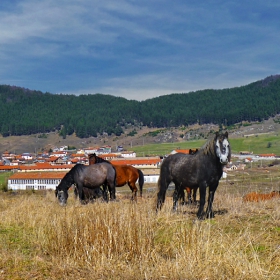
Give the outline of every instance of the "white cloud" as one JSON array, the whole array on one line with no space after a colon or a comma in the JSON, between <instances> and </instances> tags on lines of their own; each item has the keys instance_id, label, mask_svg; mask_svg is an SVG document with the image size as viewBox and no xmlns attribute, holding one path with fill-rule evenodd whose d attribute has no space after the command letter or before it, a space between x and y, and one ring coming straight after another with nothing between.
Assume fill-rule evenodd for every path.
<instances>
[{"instance_id":1,"label":"white cloud","mask_svg":"<svg viewBox=\"0 0 280 280\"><path fill-rule=\"evenodd\" d=\"M171 2L166 0L158 1L147 1L109 0L105 1L49 0L22 0L7 9L2 8L0 12L0 63L6 67L0 67L0 83L9 83L13 80L17 85L44 91L71 93L94 93L98 92L140 100L174 92L185 92L207 88L218 88L242 85L264 77L279 72L278 58L280 54L279 46L280 38L277 34L280 26L279 14L280 6L274 1L258 1L253 5L247 1L239 2L215 1L199 3L180 0Z\"/></svg>"}]
</instances>

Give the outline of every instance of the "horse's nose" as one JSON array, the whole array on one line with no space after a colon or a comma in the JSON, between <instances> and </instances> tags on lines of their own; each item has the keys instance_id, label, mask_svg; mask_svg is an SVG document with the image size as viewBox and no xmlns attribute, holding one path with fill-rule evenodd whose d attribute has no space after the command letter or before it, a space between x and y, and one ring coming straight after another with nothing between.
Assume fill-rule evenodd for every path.
<instances>
[{"instance_id":1,"label":"horse's nose","mask_svg":"<svg viewBox=\"0 0 280 280\"><path fill-rule=\"evenodd\" d=\"M224 158L220 158L220 163L225 164L229 163L228 162L228 158L222 159Z\"/></svg>"}]
</instances>

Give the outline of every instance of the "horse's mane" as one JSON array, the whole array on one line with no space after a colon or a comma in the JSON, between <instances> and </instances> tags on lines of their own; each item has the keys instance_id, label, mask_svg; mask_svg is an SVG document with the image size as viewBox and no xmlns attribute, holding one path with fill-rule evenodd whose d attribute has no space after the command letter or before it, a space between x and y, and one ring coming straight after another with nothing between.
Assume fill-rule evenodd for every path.
<instances>
[{"instance_id":1,"label":"horse's mane","mask_svg":"<svg viewBox=\"0 0 280 280\"><path fill-rule=\"evenodd\" d=\"M84 168L86 166L82 164L77 164L69 170L63 178L62 180L66 181L70 181L74 179L73 178L74 174L78 172Z\"/></svg>"},{"instance_id":2,"label":"horse's mane","mask_svg":"<svg viewBox=\"0 0 280 280\"><path fill-rule=\"evenodd\" d=\"M62 179L59 185L58 184L58 189L62 189L66 187L67 188L68 188L70 183L71 185L74 179L74 174L80 170L83 169L84 165L82 164L76 164L75 166L70 169L70 171L68 171Z\"/></svg>"},{"instance_id":3,"label":"horse's mane","mask_svg":"<svg viewBox=\"0 0 280 280\"><path fill-rule=\"evenodd\" d=\"M208 139L208 140L198 151L198 153L201 149L201 152L205 155L216 155L215 148L215 143L216 139L220 138L225 139L223 138L227 138L227 133L223 134L220 134L216 133L215 135ZM231 154L231 149L229 145L229 151L228 158L230 162Z\"/></svg>"},{"instance_id":4,"label":"horse's mane","mask_svg":"<svg viewBox=\"0 0 280 280\"><path fill-rule=\"evenodd\" d=\"M95 163L99 163L106 162L111 164L110 161L107 160L100 157L99 157L94 153L95 154L91 154L88 156L89 158L90 159L94 157L95 159Z\"/></svg>"},{"instance_id":5,"label":"horse's mane","mask_svg":"<svg viewBox=\"0 0 280 280\"><path fill-rule=\"evenodd\" d=\"M205 155L215 155L215 143L214 139L216 138L212 137L198 150Z\"/></svg>"}]
</instances>

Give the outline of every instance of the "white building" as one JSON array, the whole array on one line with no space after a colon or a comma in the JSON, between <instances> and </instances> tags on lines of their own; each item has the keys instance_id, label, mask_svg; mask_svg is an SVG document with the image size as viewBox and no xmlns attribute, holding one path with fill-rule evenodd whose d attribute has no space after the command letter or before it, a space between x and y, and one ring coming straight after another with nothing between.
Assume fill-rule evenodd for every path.
<instances>
[{"instance_id":1,"label":"white building","mask_svg":"<svg viewBox=\"0 0 280 280\"><path fill-rule=\"evenodd\" d=\"M121 155L123 158L136 157L136 153L132 151L123 151L122 150Z\"/></svg>"},{"instance_id":2,"label":"white building","mask_svg":"<svg viewBox=\"0 0 280 280\"><path fill-rule=\"evenodd\" d=\"M17 172L10 176L8 180L8 189L13 190L48 190L50 189L55 190L58 185L63 177L65 176L66 172Z\"/></svg>"}]
</instances>

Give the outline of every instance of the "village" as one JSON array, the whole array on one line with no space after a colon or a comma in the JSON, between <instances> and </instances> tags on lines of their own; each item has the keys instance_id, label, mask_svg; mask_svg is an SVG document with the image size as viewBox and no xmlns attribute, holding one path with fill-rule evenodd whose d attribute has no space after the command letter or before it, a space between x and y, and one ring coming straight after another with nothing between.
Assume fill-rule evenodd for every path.
<instances>
[{"instance_id":1,"label":"village","mask_svg":"<svg viewBox=\"0 0 280 280\"><path fill-rule=\"evenodd\" d=\"M164 158L159 156L151 157L137 157L135 151L124 151L121 146L117 148L116 152L112 152L112 147L107 145L100 147L92 147L76 150L68 150L68 146L55 147L49 152L45 151L36 155L31 153L24 153L19 155L11 153L7 151L2 154L2 158L0 164L0 172L12 172L12 174L8 179L8 190L46 190L50 189L54 190L68 171L76 164L88 164L88 156L95 153L98 156L110 161L113 165L131 165L136 168L141 169L144 175L144 182L156 184L158 180L160 171L160 166ZM244 170L246 165L255 161L270 160L278 158L275 154L266 154L256 155L242 150L238 155L232 155L232 161L224 169L223 178L227 178L227 173L236 170ZM189 154L189 149L179 150L174 149L170 154L179 153Z\"/></svg>"}]
</instances>

